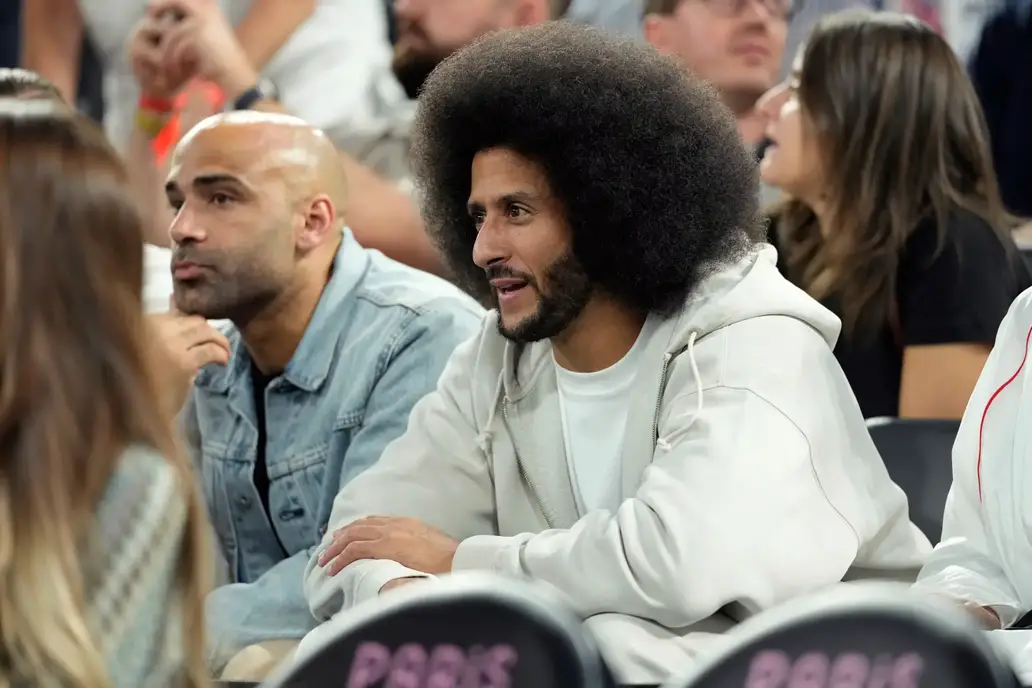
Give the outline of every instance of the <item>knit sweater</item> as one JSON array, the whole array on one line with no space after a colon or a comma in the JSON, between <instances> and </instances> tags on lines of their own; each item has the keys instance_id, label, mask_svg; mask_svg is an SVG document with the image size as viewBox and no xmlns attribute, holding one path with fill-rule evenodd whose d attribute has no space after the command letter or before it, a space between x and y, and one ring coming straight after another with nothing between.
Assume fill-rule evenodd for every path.
<instances>
[{"instance_id":1,"label":"knit sweater","mask_svg":"<svg viewBox=\"0 0 1032 688\"><path fill-rule=\"evenodd\" d=\"M99 646L106 660L113 688L143 688L171 686L182 682L184 657L182 642L180 603L176 581L186 531L188 502L174 467L153 449L135 445L124 452L95 511L95 520L83 560L87 614Z\"/></svg>"}]
</instances>

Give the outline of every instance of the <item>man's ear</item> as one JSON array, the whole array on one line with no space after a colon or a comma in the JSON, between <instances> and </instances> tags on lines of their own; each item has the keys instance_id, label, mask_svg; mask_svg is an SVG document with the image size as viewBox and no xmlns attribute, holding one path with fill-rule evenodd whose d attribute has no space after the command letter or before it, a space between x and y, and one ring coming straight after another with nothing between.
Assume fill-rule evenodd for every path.
<instances>
[{"instance_id":1,"label":"man's ear","mask_svg":"<svg viewBox=\"0 0 1032 688\"><path fill-rule=\"evenodd\" d=\"M551 0L515 0L513 10L513 19L512 28L521 27L532 27L543 23L551 19Z\"/></svg>"},{"instance_id":2,"label":"man's ear","mask_svg":"<svg viewBox=\"0 0 1032 688\"><path fill-rule=\"evenodd\" d=\"M646 40L658 51L665 54L669 53L667 23L662 15L654 14L647 14L643 21L643 34Z\"/></svg>"},{"instance_id":3,"label":"man's ear","mask_svg":"<svg viewBox=\"0 0 1032 688\"><path fill-rule=\"evenodd\" d=\"M324 194L320 194L311 199L308 203L304 216L304 225L297 240L298 248L304 251L313 249L321 245L337 231L338 224L336 210L330 198Z\"/></svg>"}]
</instances>

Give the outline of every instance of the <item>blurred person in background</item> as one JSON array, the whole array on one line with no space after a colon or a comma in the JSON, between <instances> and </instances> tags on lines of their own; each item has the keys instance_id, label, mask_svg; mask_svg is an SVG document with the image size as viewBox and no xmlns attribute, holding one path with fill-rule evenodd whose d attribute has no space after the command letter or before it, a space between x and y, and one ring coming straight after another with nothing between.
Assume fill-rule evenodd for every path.
<instances>
[{"instance_id":1,"label":"blurred person in background","mask_svg":"<svg viewBox=\"0 0 1032 688\"><path fill-rule=\"evenodd\" d=\"M785 202L771 210L770 241L778 247L782 272L842 318L844 331L834 350L867 417L960 418L986 360L997 329L1012 301L1032 280L1009 234L1015 223L1002 206L989 151L985 120L971 83L949 45L927 25L905 14L849 12L823 19L817 25L789 78L765 96L760 108L772 119L767 131L771 140L760 166L762 180L787 194Z\"/></svg>"},{"instance_id":2,"label":"blurred person in background","mask_svg":"<svg viewBox=\"0 0 1032 688\"><path fill-rule=\"evenodd\" d=\"M798 0L646 0L643 26L645 38L662 53L674 56L687 68L716 87L723 101L734 113L743 139L750 148L758 148L764 139L766 120L755 108L760 97L777 83L789 24Z\"/></svg>"},{"instance_id":3,"label":"blurred person in background","mask_svg":"<svg viewBox=\"0 0 1032 688\"><path fill-rule=\"evenodd\" d=\"M394 6L397 28L393 68L394 74L410 98L415 99L428 76L439 63L452 54L485 34L499 30L535 26L551 19L563 18L570 8L571 0L395 0Z\"/></svg>"},{"instance_id":4,"label":"blurred person in background","mask_svg":"<svg viewBox=\"0 0 1032 688\"><path fill-rule=\"evenodd\" d=\"M175 41L180 49L208 29L215 13L234 26L234 55L216 55L211 58L231 60L237 69L206 75L222 89L226 104L232 105L259 81L235 81L245 65L272 84L287 107L317 127L346 124L354 127L376 115L371 95L390 56L384 11L378 3L365 0L198 0L167 18L177 25ZM67 102L75 102L80 44L85 29L96 42L105 68L106 131L118 150L126 150L140 96L126 51L135 25L146 16L149 0L23 0L22 66L38 72L57 85ZM227 52L229 46L213 46L221 52Z\"/></svg>"},{"instance_id":5,"label":"blurred person in background","mask_svg":"<svg viewBox=\"0 0 1032 688\"><path fill-rule=\"evenodd\" d=\"M230 582L213 590L207 600L209 669L224 679L261 680L315 624L302 589L304 568L325 532L333 498L342 487L379 459L384 447L403 432L413 405L432 390L455 347L476 333L483 313L478 305L453 285L359 246L344 223L349 193L336 150L325 135L297 118L280 114L233 112L206 119L183 138L172 157L166 192L175 213L172 225L175 312L160 318L164 344L179 367L186 404L180 418L186 445L200 470L220 548L229 566ZM226 337L205 319L229 319Z\"/></svg>"},{"instance_id":6,"label":"blurred person in background","mask_svg":"<svg viewBox=\"0 0 1032 688\"><path fill-rule=\"evenodd\" d=\"M419 97L412 156L425 217L467 290L496 305L474 338L457 349L436 388L415 406L404 434L338 494L323 544L306 571L306 589L313 613L322 621L401 585L431 585L435 575L477 570L541 581L559 588L596 636L623 683L656 683L682 670L740 619L851 576L915 575L930 545L908 519L906 498L886 473L832 350L840 321L780 275L758 214L755 159L740 143L735 120L710 87L639 41L617 40L601 32L556 21L533 29L496 33L442 62ZM304 644L311 648L333 623L312 632Z\"/></svg>"},{"instance_id":7,"label":"blurred person in background","mask_svg":"<svg viewBox=\"0 0 1032 688\"><path fill-rule=\"evenodd\" d=\"M555 3L560 12L563 6L568 6L560 18L576 23L598 27L616 35L640 37L641 31L642 0L571 0ZM396 42L397 35L395 27L394 7L396 0L379 0L387 6L391 28L391 44Z\"/></svg>"},{"instance_id":8,"label":"blurred person in background","mask_svg":"<svg viewBox=\"0 0 1032 688\"><path fill-rule=\"evenodd\" d=\"M210 571L206 520L190 464L177 451L157 369L142 309L142 222L122 165L98 128L55 102L5 100L0 105L0 251L4 278L0 293L0 648L5 684L74 687L205 686L202 604Z\"/></svg>"}]
</instances>

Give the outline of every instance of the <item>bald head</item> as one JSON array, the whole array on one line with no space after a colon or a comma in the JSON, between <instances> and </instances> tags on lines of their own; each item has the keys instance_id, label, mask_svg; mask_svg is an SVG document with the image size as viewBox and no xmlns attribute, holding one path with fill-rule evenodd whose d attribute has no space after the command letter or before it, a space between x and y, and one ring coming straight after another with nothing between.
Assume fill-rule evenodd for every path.
<instances>
[{"instance_id":1,"label":"bald head","mask_svg":"<svg viewBox=\"0 0 1032 688\"><path fill-rule=\"evenodd\" d=\"M285 291L296 290L301 282L323 285L341 239L347 190L342 162L335 147L323 133L295 117L278 114L244 111L215 115L201 122L183 137L173 154L165 192L176 213L169 233L175 245L173 272L176 302L181 310L211 318L243 319Z\"/></svg>"},{"instance_id":2,"label":"bald head","mask_svg":"<svg viewBox=\"0 0 1032 688\"><path fill-rule=\"evenodd\" d=\"M332 203L339 223L343 217L347 201L347 186L342 163L337 150L325 134L299 118L284 114L249 111L235 111L212 116L199 123L182 138L175 151L172 166L192 149L200 148L209 158L222 158L222 163L243 175L281 184L294 202L301 202L319 195L326 195Z\"/></svg>"}]
</instances>

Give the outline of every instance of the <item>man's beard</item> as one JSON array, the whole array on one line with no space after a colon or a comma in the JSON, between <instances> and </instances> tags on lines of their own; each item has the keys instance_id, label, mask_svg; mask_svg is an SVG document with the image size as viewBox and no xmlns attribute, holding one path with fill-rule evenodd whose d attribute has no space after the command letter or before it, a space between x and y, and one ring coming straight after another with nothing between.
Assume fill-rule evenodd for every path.
<instances>
[{"instance_id":1,"label":"man's beard","mask_svg":"<svg viewBox=\"0 0 1032 688\"><path fill-rule=\"evenodd\" d=\"M178 247L174 255L174 261L194 261L209 268L199 279L175 283L173 294L176 308L187 315L198 315L208 319L229 320L241 327L270 305L283 291L282 282L261 263L253 260L243 260L221 253L194 254L184 251L183 247ZM234 265L234 269L227 271L218 270L223 265Z\"/></svg>"},{"instance_id":2,"label":"man's beard","mask_svg":"<svg viewBox=\"0 0 1032 688\"><path fill-rule=\"evenodd\" d=\"M281 290L271 285L242 285L234 282L220 281L209 281L174 287L174 298L177 309L186 315L198 315L210 320L229 320L239 327L244 327L255 317L259 315L280 296Z\"/></svg>"},{"instance_id":3,"label":"man's beard","mask_svg":"<svg viewBox=\"0 0 1032 688\"><path fill-rule=\"evenodd\" d=\"M423 85L437 65L444 60L446 56L427 52L413 52L409 52L396 54L392 65L393 73L410 99L416 99Z\"/></svg>"},{"instance_id":4,"label":"man's beard","mask_svg":"<svg viewBox=\"0 0 1032 688\"><path fill-rule=\"evenodd\" d=\"M544 293L530 276L502 270L488 270L488 279L506 276L514 276L527 280L527 288L535 290L538 300L537 310L511 328L505 327L499 309L497 324L499 333L506 338L517 343L527 343L555 337L564 331L580 314L594 293L594 286L573 254L569 252L555 261L546 271L544 281L548 291Z\"/></svg>"}]
</instances>

